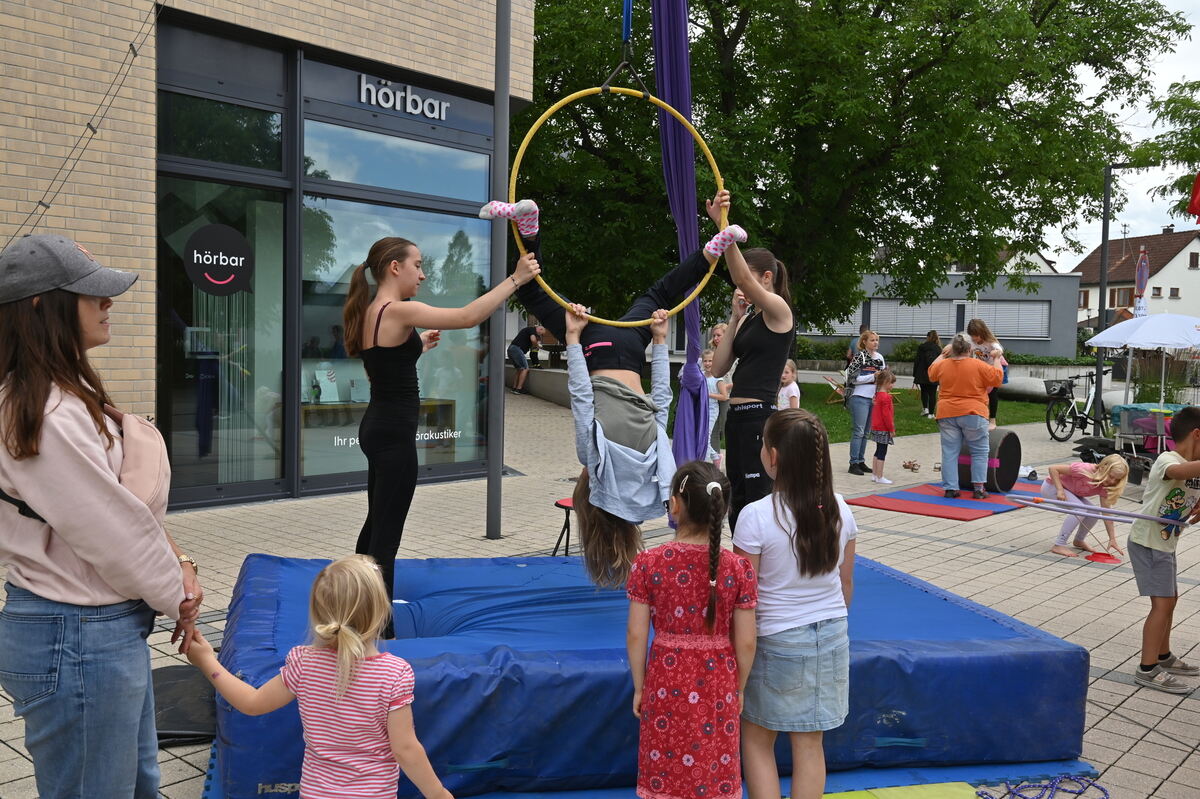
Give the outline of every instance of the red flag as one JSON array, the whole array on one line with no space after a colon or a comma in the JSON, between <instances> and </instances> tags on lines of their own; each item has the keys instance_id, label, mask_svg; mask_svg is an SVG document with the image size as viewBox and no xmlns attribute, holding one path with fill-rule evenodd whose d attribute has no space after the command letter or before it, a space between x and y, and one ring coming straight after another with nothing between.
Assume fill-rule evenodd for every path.
<instances>
[{"instance_id":1,"label":"red flag","mask_svg":"<svg viewBox=\"0 0 1200 799\"><path fill-rule=\"evenodd\" d=\"M1200 224L1200 173L1198 173L1193 185L1190 202L1187 208L1189 214L1197 215L1197 223Z\"/></svg>"}]
</instances>

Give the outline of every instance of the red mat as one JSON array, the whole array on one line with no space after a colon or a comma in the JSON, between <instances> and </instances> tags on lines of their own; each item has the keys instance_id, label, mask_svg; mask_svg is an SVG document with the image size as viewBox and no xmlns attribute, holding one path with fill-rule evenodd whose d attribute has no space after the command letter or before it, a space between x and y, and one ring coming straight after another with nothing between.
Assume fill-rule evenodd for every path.
<instances>
[{"instance_id":1,"label":"red mat","mask_svg":"<svg viewBox=\"0 0 1200 799\"><path fill-rule=\"evenodd\" d=\"M847 504L852 505L940 518L965 521L975 520L993 515L993 511L984 508L976 509L933 504L917 501L892 498L884 495L873 495L845 500ZM980 500L981 506L985 502Z\"/></svg>"}]
</instances>

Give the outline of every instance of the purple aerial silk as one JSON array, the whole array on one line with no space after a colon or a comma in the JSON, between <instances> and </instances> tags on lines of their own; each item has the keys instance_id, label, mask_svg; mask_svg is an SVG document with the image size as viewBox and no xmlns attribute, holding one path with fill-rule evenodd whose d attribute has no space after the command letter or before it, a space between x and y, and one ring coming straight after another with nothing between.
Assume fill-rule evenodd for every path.
<instances>
[{"instance_id":1,"label":"purple aerial silk","mask_svg":"<svg viewBox=\"0 0 1200 799\"><path fill-rule=\"evenodd\" d=\"M680 372L680 389L673 434L673 451L677 465L705 457L708 445L708 398L707 383L699 365L701 349L700 309L698 301L693 301L684 310L684 322L687 335L686 360ZM691 121L690 61L688 43L688 9L686 0L653 0L652 9L656 91L658 97ZM686 128L665 111L659 110L659 126L665 179L670 210L675 221L681 259L691 254L698 246L699 234L696 205L694 140Z\"/></svg>"}]
</instances>

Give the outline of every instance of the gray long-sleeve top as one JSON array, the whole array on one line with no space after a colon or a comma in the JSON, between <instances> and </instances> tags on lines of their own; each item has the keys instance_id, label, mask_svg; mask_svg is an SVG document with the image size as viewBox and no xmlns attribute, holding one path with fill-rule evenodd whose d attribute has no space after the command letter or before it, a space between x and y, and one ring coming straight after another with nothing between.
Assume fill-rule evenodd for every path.
<instances>
[{"instance_id":1,"label":"gray long-sleeve top","mask_svg":"<svg viewBox=\"0 0 1200 799\"><path fill-rule=\"evenodd\" d=\"M626 521L637 523L663 515L675 464L667 429L668 411L671 395L667 348L664 343L652 346L651 397L645 397L614 380L590 377L580 344L567 346L568 384L575 424L577 456L590 475L590 503Z\"/></svg>"}]
</instances>

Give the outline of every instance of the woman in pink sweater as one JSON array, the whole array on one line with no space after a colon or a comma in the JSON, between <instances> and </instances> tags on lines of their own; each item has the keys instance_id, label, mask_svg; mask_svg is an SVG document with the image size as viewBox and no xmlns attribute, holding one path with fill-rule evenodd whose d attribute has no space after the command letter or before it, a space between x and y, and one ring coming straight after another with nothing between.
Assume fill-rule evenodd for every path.
<instances>
[{"instance_id":1,"label":"woman in pink sweater","mask_svg":"<svg viewBox=\"0 0 1200 799\"><path fill-rule=\"evenodd\" d=\"M21 238L0 253L0 501L0 560L7 568L6 600L0 616L0 685L12 699L14 713L24 720L25 745L33 760L39 797L156 797L159 777L149 650L145 642L159 612L181 622L175 633L189 643L201 596L194 561L179 552L162 527L170 476L161 437L147 424L127 415L119 424L101 380L87 360L86 351L109 342L110 297L126 292L138 275L104 268L80 245L62 236L40 235ZM127 462L155 466L152 473L122 485L122 466ZM136 457L126 457L134 441L141 442Z\"/></svg>"}]
</instances>

